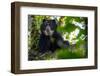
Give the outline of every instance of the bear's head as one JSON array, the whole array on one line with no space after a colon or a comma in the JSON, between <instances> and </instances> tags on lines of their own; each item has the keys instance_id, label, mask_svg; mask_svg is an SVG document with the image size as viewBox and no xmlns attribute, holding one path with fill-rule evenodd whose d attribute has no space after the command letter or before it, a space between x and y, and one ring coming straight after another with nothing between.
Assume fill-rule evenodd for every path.
<instances>
[{"instance_id":1,"label":"bear's head","mask_svg":"<svg viewBox=\"0 0 100 76\"><path fill-rule=\"evenodd\" d=\"M42 24L41 27L41 31L44 35L48 36L52 36L54 32L55 30L56 32L57 24L55 20L48 20L44 19Z\"/></svg>"}]
</instances>

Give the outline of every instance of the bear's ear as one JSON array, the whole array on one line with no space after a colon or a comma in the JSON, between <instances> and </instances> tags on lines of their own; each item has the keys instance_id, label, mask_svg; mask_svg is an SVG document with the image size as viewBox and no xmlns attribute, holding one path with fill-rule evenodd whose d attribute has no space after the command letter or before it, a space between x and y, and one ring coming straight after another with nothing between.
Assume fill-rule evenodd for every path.
<instances>
[{"instance_id":1,"label":"bear's ear","mask_svg":"<svg viewBox=\"0 0 100 76\"><path fill-rule=\"evenodd\" d=\"M56 22L54 18L52 21L55 22Z\"/></svg>"},{"instance_id":2,"label":"bear's ear","mask_svg":"<svg viewBox=\"0 0 100 76\"><path fill-rule=\"evenodd\" d=\"M45 20L47 19L43 19L43 22L47 21Z\"/></svg>"},{"instance_id":3,"label":"bear's ear","mask_svg":"<svg viewBox=\"0 0 100 76\"><path fill-rule=\"evenodd\" d=\"M56 24L56 20L55 19L52 20L54 24L55 22Z\"/></svg>"},{"instance_id":4,"label":"bear's ear","mask_svg":"<svg viewBox=\"0 0 100 76\"><path fill-rule=\"evenodd\" d=\"M52 22L54 25L58 25L57 24L56 20L52 20Z\"/></svg>"}]
</instances>

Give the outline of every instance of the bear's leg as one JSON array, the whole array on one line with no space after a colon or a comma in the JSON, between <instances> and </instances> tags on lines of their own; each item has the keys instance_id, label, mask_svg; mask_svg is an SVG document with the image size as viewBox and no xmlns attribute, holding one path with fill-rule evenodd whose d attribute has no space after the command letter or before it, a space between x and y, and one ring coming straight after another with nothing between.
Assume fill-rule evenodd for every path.
<instances>
[{"instance_id":1,"label":"bear's leg","mask_svg":"<svg viewBox=\"0 0 100 76\"><path fill-rule=\"evenodd\" d=\"M64 40L61 35L60 33L56 32L54 32L53 36L56 40L57 46L60 47L64 47L65 48L69 46L70 45L69 41L64 41Z\"/></svg>"},{"instance_id":2,"label":"bear's leg","mask_svg":"<svg viewBox=\"0 0 100 76\"><path fill-rule=\"evenodd\" d=\"M60 33L56 32L54 32L53 37L55 38L56 46L58 47L62 47L63 43L63 39Z\"/></svg>"},{"instance_id":3,"label":"bear's leg","mask_svg":"<svg viewBox=\"0 0 100 76\"><path fill-rule=\"evenodd\" d=\"M40 36L39 45L39 50L40 48L39 52L43 54L44 53L48 51L50 47L50 39L49 38L42 35Z\"/></svg>"}]
</instances>

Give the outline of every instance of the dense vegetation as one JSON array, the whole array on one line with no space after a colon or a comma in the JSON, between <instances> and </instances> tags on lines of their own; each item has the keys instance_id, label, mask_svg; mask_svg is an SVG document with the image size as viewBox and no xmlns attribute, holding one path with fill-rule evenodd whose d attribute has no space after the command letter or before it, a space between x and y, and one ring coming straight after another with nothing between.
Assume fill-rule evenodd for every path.
<instances>
[{"instance_id":1,"label":"dense vegetation","mask_svg":"<svg viewBox=\"0 0 100 76\"><path fill-rule=\"evenodd\" d=\"M88 19L85 17L81 17L65 16L45 16L37 15L39 16L35 15L29 15L28 18L28 59L31 60L43 60L41 59L45 60L58 59L69 59L82 58L86 58L87 56L87 31ZM48 53L47 51L45 55L41 57L38 53L39 47L38 49L38 44L40 33L40 27L43 20L44 19L54 19L56 20L58 25L57 27L57 31L61 33L63 38L65 39L63 40L68 40L70 44L70 46L65 48L57 49L53 54L49 52Z\"/></svg>"}]
</instances>

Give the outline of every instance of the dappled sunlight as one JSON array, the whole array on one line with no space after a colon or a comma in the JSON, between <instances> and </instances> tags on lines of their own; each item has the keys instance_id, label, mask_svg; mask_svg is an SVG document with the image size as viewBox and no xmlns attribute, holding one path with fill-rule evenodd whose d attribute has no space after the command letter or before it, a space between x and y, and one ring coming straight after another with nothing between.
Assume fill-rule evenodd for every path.
<instances>
[{"instance_id":1,"label":"dappled sunlight","mask_svg":"<svg viewBox=\"0 0 100 76\"><path fill-rule=\"evenodd\" d=\"M78 23L80 22L76 22L74 19L72 22L72 24L76 25L74 26L78 26L82 29L85 29L85 25L84 22Z\"/></svg>"},{"instance_id":2,"label":"dappled sunlight","mask_svg":"<svg viewBox=\"0 0 100 76\"><path fill-rule=\"evenodd\" d=\"M28 18L28 60L49 60L53 59L51 60L62 59L71 59L82 58L86 58L87 56L87 51L88 53L87 46L87 30L88 22L87 24L88 18L86 17L80 17L64 16L51 16L47 15L49 16L43 15L45 16L39 15L29 15ZM43 19L48 20L55 20L57 25L57 27L54 31L58 32L62 37L65 43L65 46L63 47L61 46L61 47L57 49L52 53L51 50L46 51L42 56L40 52L39 54L39 50L40 48L38 47L41 31L41 26L43 22ZM55 41L57 39L50 38L51 42ZM56 42L60 44L59 45L62 45L62 43ZM51 36L52 38L52 35Z\"/></svg>"}]
</instances>

